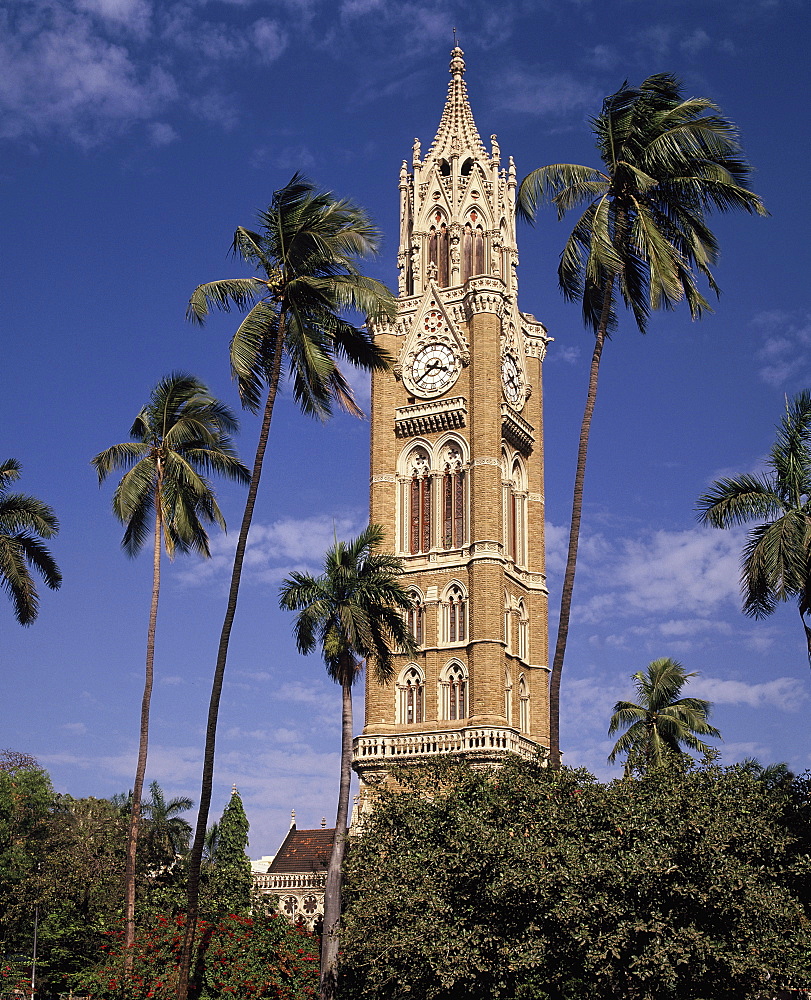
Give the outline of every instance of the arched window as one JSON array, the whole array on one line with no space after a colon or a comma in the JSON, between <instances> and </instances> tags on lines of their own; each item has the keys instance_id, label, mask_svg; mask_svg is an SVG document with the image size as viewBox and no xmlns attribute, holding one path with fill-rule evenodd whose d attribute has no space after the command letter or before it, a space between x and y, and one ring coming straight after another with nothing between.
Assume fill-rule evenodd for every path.
<instances>
[{"instance_id":1,"label":"arched window","mask_svg":"<svg viewBox=\"0 0 811 1000\"><path fill-rule=\"evenodd\" d=\"M512 724L512 681L509 670L505 670L504 707L504 714L508 724Z\"/></svg>"},{"instance_id":2,"label":"arched window","mask_svg":"<svg viewBox=\"0 0 811 1000\"><path fill-rule=\"evenodd\" d=\"M407 479L404 488L404 550L411 554L417 554L430 551L432 542L431 524L432 518L432 485L430 467L431 463L429 454L423 447L416 447L409 455L406 464Z\"/></svg>"},{"instance_id":3,"label":"arched window","mask_svg":"<svg viewBox=\"0 0 811 1000\"><path fill-rule=\"evenodd\" d=\"M463 464L463 455L459 444L452 442L443 448L440 458L442 473L442 546L446 549L460 548L467 540L466 521L467 497L466 471Z\"/></svg>"},{"instance_id":4,"label":"arched window","mask_svg":"<svg viewBox=\"0 0 811 1000\"><path fill-rule=\"evenodd\" d=\"M428 265L434 265L433 270L440 287L447 287L449 280L449 242L448 231L442 211L436 210L432 219L433 224L429 230L428 241Z\"/></svg>"},{"instance_id":5,"label":"arched window","mask_svg":"<svg viewBox=\"0 0 811 1000\"><path fill-rule=\"evenodd\" d=\"M467 702L467 676L464 666L458 661L452 661L445 669L441 680L443 715L444 719L453 721L467 718L468 713Z\"/></svg>"},{"instance_id":6,"label":"arched window","mask_svg":"<svg viewBox=\"0 0 811 1000\"><path fill-rule=\"evenodd\" d=\"M527 663L529 659L529 624L528 615L523 600L520 600L518 610L518 657Z\"/></svg>"},{"instance_id":7,"label":"arched window","mask_svg":"<svg viewBox=\"0 0 811 1000\"><path fill-rule=\"evenodd\" d=\"M504 510L503 509L505 554L517 565L526 565L526 507L527 497L525 473L520 459L516 456L508 468L506 478L503 482ZM506 456L503 452L502 460L504 467Z\"/></svg>"},{"instance_id":8,"label":"arched window","mask_svg":"<svg viewBox=\"0 0 811 1000\"><path fill-rule=\"evenodd\" d=\"M468 602L467 593L459 583L452 583L446 590L443 596L443 617L444 621L443 636L444 642L450 644L468 642Z\"/></svg>"},{"instance_id":9,"label":"arched window","mask_svg":"<svg viewBox=\"0 0 811 1000\"><path fill-rule=\"evenodd\" d=\"M420 593L416 589L409 592L413 600L412 606L406 613L406 623L414 638L416 643L420 646L424 645L425 615L425 610Z\"/></svg>"},{"instance_id":10,"label":"arched window","mask_svg":"<svg viewBox=\"0 0 811 1000\"><path fill-rule=\"evenodd\" d=\"M529 691L524 677L522 674L519 681L519 724L521 733L530 733L530 702Z\"/></svg>"},{"instance_id":11,"label":"arched window","mask_svg":"<svg viewBox=\"0 0 811 1000\"><path fill-rule=\"evenodd\" d=\"M505 590L504 599L504 612L503 637L507 652L512 652L512 619L511 604L509 596Z\"/></svg>"},{"instance_id":12,"label":"arched window","mask_svg":"<svg viewBox=\"0 0 811 1000\"><path fill-rule=\"evenodd\" d=\"M476 210L472 210L462 231L462 281L466 280L472 276L485 273L484 233L481 224L476 224L479 214Z\"/></svg>"},{"instance_id":13,"label":"arched window","mask_svg":"<svg viewBox=\"0 0 811 1000\"><path fill-rule=\"evenodd\" d=\"M398 695L397 720L399 724L418 724L424 722L424 694L425 690L424 679L421 670L413 664L405 668L397 682Z\"/></svg>"}]
</instances>

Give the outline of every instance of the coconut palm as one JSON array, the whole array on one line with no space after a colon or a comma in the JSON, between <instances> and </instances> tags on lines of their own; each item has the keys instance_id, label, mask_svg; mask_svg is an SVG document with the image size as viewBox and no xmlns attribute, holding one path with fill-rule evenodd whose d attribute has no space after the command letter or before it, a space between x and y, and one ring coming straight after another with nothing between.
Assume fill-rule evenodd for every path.
<instances>
[{"instance_id":1,"label":"coconut palm","mask_svg":"<svg viewBox=\"0 0 811 1000\"><path fill-rule=\"evenodd\" d=\"M337 364L341 358L368 370L388 368L389 360L366 328L355 326L344 317L345 309L356 310L373 319L394 317L397 302L387 287L359 272L359 260L377 251L380 235L362 208L317 189L297 173L286 186L275 192L269 208L259 214L259 231L237 228L232 251L258 272L256 276L215 281L198 287L191 297L186 316L194 322L203 323L211 309L248 311L230 342L231 371L237 382L243 406L255 413L264 405L252 476L234 558L231 581L214 674L207 725L199 810L189 867L187 916L178 982L178 1000L186 1000L192 946L197 920L200 870L211 800L218 711L248 536L255 505L276 397L283 371L291 378L294 398L305 413L326 419L336 404L353 414L360 415L349 385Z\"/></svg>"},{"instance_id":2,"label":"coconut palm","mask_svg":"<svg viewBox=\"0 0 811 1000\"><path fill-rule=\"evenodd\" d=\"M760 522L751 531L744 549L741 567L741 585L744 613L757 619L769 617L780 602L796 599L806 638L808 656L811 663L811 629L805 620L811 609L811 392L805 390L786 403L786 411L778 427L777 438L770 452L766 473L761 475L746 474L716 481L710 491L698 500L699 521L722 529L755 521Z\"/></svg>"},{"instance_id":3,"label":"coconut palm","mask_svg":"<svg viewBox=\"0 0 811 1000\"><path fill-rule=\"evenodd\" d=\"M189 797L181 796L167 800L157 781L150 782L150 798L143 803L144 823L144 842L151 867L170 865L187 851L191 833L191 825L181 814L192 808L193 802Z\"/></svg>"},{"instance_id":4,"label":"coconut palm","mask_svg":"<svg viewBox=\"0 0 811 1000\"><path fill-rule=\"evenodd\" d=\"M32 568L40 574L48 588L55 590L60 587L62 579L59 569L51 554L41 540L53 538L59 530L59 523L52 508L33 496L8 492L8 486L20 477L21 465L16 459L8 459L0 464L0 586L8 593L13 605L16 620L22 625L29 625L36 619L39 608L39 600L31 573Z\"/></svg>"},{"instance_id":5,"label":"coconut palm","mask_svg":"<svg viewBox=\"0 0 811 1000\"><path fill-rule=\"evenodd\" d=\"M342 721L341 766L335 837L326 879L321 964L321 992L323 1000L333 996L336 988L341 902L341 870L346 843L352 756L352 688L364 665L373 672L378 683L389 683L393 677L395 649L412 656L417 649L403 614L412 606L413 599L400 582L403 569L401 560L395 556L377 551L384 538L384 530L378 525L369 525L357 538L346 543L338 541L326 552L323 575L316 577L296 571L284 581L280 593L280 607L299 612L293 629L298 650L305 655L320 646L329 676L342 687Z\"/></svg>"},{"instance_id":6,"label":"coconut palm","mask_svg":"<svg viewBox=\"0 0 811 1000\"><path fill-rule=\"evenodd\" d=\"M101 483L115 470L125 470L113 496L113 513L125 526L122 547L131 558L138 554L151 533L153 541L153 580L146 649L145 679L142 700L138 758L132 796L125 876L125 954L127 962L132 962L136 876L135 867L143 785L148 753L149 714L153 682L155 638L161 578L161 552L164 548L168 556L193 551L209 556L208 536L204 524L215 524L224 529L226 525L206 475L214 473L239 482L248 482L249 472L236 458L230 436L239 425L231 410L212 396L206 386L195 377L178 371L163 378L153 389L149 402L138 414L129 433L135 440L112 446L91 459Z\"/></svg>"},{"instance_id":7,"label":"coconut palm","mask_svg":"<svg viewBox=\"0 0 811 1000\"><path fill-rule=\"evenodd\" d=\"M576 566L588 442L597 389L600 361L605 342L616 325L619 298L631 310L637 326L644 334L651 309L673 308L684 299L694 320L710 307L696 284L700 274L717 295L718 289L710 269L718 258L718 244L705 219L710 212L738 210L767 215L760 198L747 188L750 169L744 158L734 125L707 98L683 98L679 81L670 74L658 74L633 89L626 84L603 102L602 110L591 122L604 168L558 163L534 170L520 183L518 211L532 221L540 204L552 202L561 218L574 207L586 205L563 249L558 272L559 284L565 299L581 301L584 323L595 332L586 403L580 431L567 560L562 590L558 633L550 681L550 765L559 767L559 701Z\"/></svg>"},{"instance_id":8,"label":"coconut palm","mask_svg":"<svg viewBox=\"0 0 811 1000\"><path fill-rule=\"evenodd\" d=\"M615 704L608 731L609 736L626 729L615 744L608 758L609 763L613 763L619 754L627 755L627 768L646 770L661 766L681 755L683 746L698 753L707 753L711 748L700 740L699 735L720 738L720 732L708 723L712 706L710 702L695 698L679 698L682 689L689 679L698 675L694 672L687 674L680 663L670 658L661 658L651 662L646 669L633 675L639 703L620 701Z\"/></svg>"}]
</instances>

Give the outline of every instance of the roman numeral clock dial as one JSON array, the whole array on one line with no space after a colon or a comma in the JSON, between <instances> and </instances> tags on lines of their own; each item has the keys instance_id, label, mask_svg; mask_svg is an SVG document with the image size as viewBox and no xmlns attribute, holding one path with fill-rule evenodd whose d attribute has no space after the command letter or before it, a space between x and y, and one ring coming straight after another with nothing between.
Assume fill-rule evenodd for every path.
<instances>
[{"instance_id":1,"label":"roman numeral clock dial","mask_svg":"<svg viewBox=\"0 0 811 1000\"><path fill-rule=\"evenodd\" d=\"M426 335L425 342L416 352L404 373L406 382L415 394L424 397L438 396L447 391L457 380L461 367L459 358L449 344L433 337L441 336L444 325L444 318L438 310L431 310L424 318L422 325Z\"/></svg>"},{"instance_id":2,"label":"roman numeral clock dial","mask_svg":"<svg viewBox=\"0 0 811 1000\"><path fill-rule=\"evenodd\" d=\"M517 360L511 353L506 353L502 359L502 380L504 396L511 405L519 409L524 397L524 388L521 370Z\"/></svg>"}]
</instances>

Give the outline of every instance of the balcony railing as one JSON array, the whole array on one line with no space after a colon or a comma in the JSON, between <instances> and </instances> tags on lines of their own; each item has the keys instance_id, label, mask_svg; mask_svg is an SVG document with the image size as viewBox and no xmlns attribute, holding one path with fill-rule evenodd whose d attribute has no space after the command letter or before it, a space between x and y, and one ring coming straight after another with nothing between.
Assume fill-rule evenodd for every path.
<instances>
[{"instance_id":1,"label":"balcony railing","mask_svg":"<svg viewBox=\"0 0 811 1000\"><path fill-rule=\"evenodd\" d=\"M539 751L539 745L510 727L472 727L454 731L430 732L377 736L362 736L355 738L353 744L355 764L361 766L417 758L429 758L443 755L463 752L472 756L486 758L510 752L524 757L532 757Z\"/></svg>"},{"instance_id":2,"label":"balcony railing","mask_svg":"<svg viewBox=\"0 0 811 1000\"><path fill-rule=\"evenodd\" d=\"M254 873L253 877L255 890L273 892L295 889L324 889L326 873L311 873L307 874L285 873L268 874Z\"/></svg>"}]
</instances>

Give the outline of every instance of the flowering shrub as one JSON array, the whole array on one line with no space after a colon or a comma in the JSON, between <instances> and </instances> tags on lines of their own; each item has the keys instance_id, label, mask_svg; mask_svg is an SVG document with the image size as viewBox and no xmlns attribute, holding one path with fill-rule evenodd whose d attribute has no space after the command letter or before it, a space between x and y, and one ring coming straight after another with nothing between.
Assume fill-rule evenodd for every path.
<instances>
[{"instance_id":1,"label":"flowering shrub","mask_svg":"<svg viewBox=\"0 0 811 1000\"><path fill-rule=\"evenodd\" d=\"M0 957L0 997L11 997L17 995L30 993L30 973L21 970L19 962L12 962Z\"/></svg>"},{"instance_id":2,"label":"flowering shrub","mask_svg":"<svg viewBox=\"0 0 811 1000\"><path fill-rule=\"evenodd\" d=\"M237 996L242 1000L310 1000L319 994L318 940L302 929L291 927L287 921L276 915L239 916L232 914L213 922L198 920L196 959L194 963L194 991L201 1000L228 1000ZM139 930L134 948L132 974L123 975L123 929L110 934L105 960L84 977L82 987L93 1000L173 1000L177 982L177 970L182 944L184 916L175 918L157 916L153 926Z\"/></svg>"}]
</instances>

